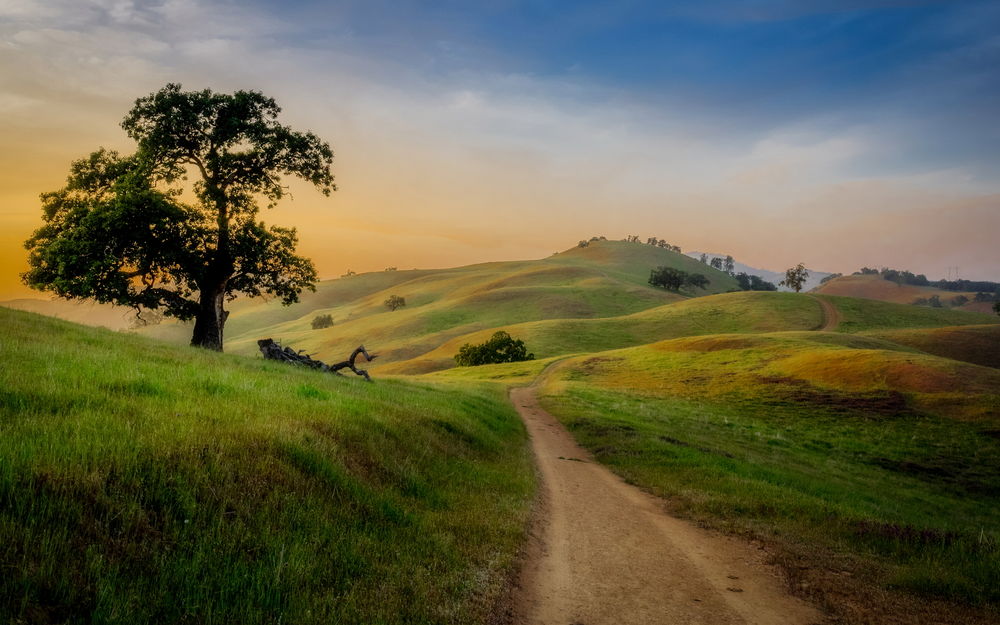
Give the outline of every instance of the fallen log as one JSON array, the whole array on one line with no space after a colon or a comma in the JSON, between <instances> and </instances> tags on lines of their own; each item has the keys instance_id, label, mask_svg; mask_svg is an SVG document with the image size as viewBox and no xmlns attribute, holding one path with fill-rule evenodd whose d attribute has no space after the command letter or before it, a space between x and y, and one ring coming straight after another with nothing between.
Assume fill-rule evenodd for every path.
<instances>
[{"instance_id":1,"label":"fallen log","mask_svg":"<svg viewBox=\"0 0 1000 625\"><path fill-rule=\"evenodd\" d=\"M340 375L340 370L349 369L359 376L363 377L370 382L371 378L366 370L357 368L355 363L358 356L363 355L368 362L374 360L378 355L370 355L362 345L355 349L347 360L330 365L312 358L301 350L296 351L289 347L284 347L272 339L268 338L257 341L260 351L265 359L281 361L312 368Z\"/></svg>"}]
</instances>

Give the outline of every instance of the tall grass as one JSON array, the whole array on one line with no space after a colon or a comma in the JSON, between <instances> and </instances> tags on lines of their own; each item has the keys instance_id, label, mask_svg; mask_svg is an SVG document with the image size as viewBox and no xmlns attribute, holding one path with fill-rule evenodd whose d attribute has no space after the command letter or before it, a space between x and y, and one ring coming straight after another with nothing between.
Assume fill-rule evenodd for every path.
<instances>
[{"instance_id":1,"label":"tall grass","mask_svg":"<svg viewBox=\"0 0 1000 625\"><path fill-rule=\"evenodd\" d=\"M437 386L386 380L371 384L273 363L193 350L0 309L0 566L0 620L17 622L380 623L472 623L485 621L503 591L520 540L533 486L523 428L500 390L472 384Z\"/></svg>"}]
</instances>

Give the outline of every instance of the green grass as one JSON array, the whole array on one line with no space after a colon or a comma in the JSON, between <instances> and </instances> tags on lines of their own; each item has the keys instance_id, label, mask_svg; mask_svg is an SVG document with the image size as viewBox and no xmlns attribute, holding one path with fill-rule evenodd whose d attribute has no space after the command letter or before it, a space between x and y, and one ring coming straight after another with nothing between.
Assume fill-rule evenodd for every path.
<instances>
[{"instance_id":1,"label":"green grass","mask_svg":"<svg viewBox=\"0 0 1000 625\"><path fill-rule=\"evenodd\" d=\"M591 319L549 319L501 326L512 336L524 340L530 351L541 359L576 353L595 352L624 347L641 345L669 338L730 332L762 332L782 330L811 330L823 323L820 305L810 296L787 293L736 292L689 299L623 316ZM387 366L388 371L404 373L422 373L454 366L453 357L464 343L481 343L500 327L496 327L458 336L414 360Z\"/></svg>"},{"instance_id":2,"label":"green grass","mask_svg":"<svg viewBox=\"0 0 1000 625\"><path fill-rule=\"evenodd\" d=\"M339 359L362 342L382 356L373 368L422 356L455 337L500 326L549 319L579 319L620 317L693 296L709 295L738 288L732 277L685 256L653 246L607 241L569 250L542 260L487 263L449 269L375 272L319 283L316 293L303 293L301 303L285 308L276 301L234 301L226 332L228 352L254 356L258 338L273 337L324 360ZM662 264L705 274L710 280L710 287L679 295L648 286L649 270ZM144 334L179 343L190 341L190 327L170 323L142 330ZM332 314L334 327L313 331L309 322L318 314ZM392 293L406 298L406 307L390 312L381 303Z\"/></svg>"},{"instance_id":3,"label":"green grass","mask_svg":"<svg viewBox=\"0 0 1000 625\"><path fill-rule=\"evenodd\" d=\"M579 442L626 479L670 500L677 511L729 530L764 537L801 554L808 565L844 570L873 584L980 606L1000 606L1000 435L1000 371L930 356L876 338L800 332L765 335L725 335L673 340L648 346L572 358L555 365L544 389L541 402L567 426Z\"/></svg>"},{"instance_id":4,"label":"green grass","mask_svg":"<svg viewBox=\"0 0 1000 625\"><path fill-rule=\"evenodd\" d=\"M3 622L394 623L483 623L504 589L523 531L534 483L523 428L500 388L472 383L439 385L391 380L370 383L267 362L182 348L0 308L0 359L7 364L0 371L0 616Z\"/></svg>"},{"instance_id":5,"label":"green grass","mask_svg":"<svg viewBox=\"0 0 1000 625\"><path fill-rule=\"evenodd\" d=\"M989 367L1000 368L1000 323L990 325L976 325L935 328L906 329L871 331L864 334L910 347L930 354Z\"/></svg>"},{"instance_id":6,"label":"green grass","mask_svg":"<svg viewBox=\"0 0 1000 625\"><path fill-rule=\"evenodd\" d=\"M816 296L831 302L838 309L842 317L837 332L857 332L873 330L991 324L1000 323L1000 318L994 315L952 309L921 307L868 299L823 295Z\"/></svg>"}]
</instances>

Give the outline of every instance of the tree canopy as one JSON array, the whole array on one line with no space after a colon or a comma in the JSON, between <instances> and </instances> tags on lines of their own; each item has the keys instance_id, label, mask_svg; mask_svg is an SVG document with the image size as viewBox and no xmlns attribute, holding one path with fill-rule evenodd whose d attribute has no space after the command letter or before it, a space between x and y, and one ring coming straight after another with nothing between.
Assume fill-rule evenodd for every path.
<instances>
[{"instance_id":1,"label":"tree canopy","mask_svg":"<svg viewBox=\"0 0 1000 625\"><path fill-rule=\"evenodd\" d=\"M406 306L406 302L404 297L397 295L393 294L388 297L383 303L384 306L388 308L392 311L394 311L401 307Z\"/></svg>"},{"instance_id":2,"label":"tree canopy","mask_svg":"<svg viewBox=\"0 0 1000 625\"><path fill-rule=\"evenodd\" d=\"M500 330L494 333L489 340L481 344L464 344L455 357L456 363L460 366L477 366L485 364L516 362L534 359L534 354L527 351L523 340L513 338L505 331Z\"/></svg>"},{"instance_id":3,"label":"tree canopy","mask_svg":"<svg viewBox=\"0 0 1000 625\"><path fill-rule=\"evenodd\" d=\"M800 292L809 276L809 273L803 263L799 263L797 266L786 270L785 278L778 284L792 289L796 292Z\"/></svg>"},{"instance_id":4,"label":"tree canopy","mask_svg":"<svg viewBox=\"0 0 1000 625\"><path fill-rule=\"evenodd\" d=\"M134 154L124 155L102 148L72 164L65 188L41 195L44 223L26 242L30 269L21 276L27 285L67 298L92 298L100 302L156 311L183 320L195 319L192 345L221 350L227 313L223 304L241 294L249 296L272 295L289 305L304 288L313 289L317 276L312 262L295 254L296 230L267 225L258 219L261 201L272 208L288 193L282 179L292 175L315 185L325 196L334 190L331 147L313 134L294 131L276 121L280 110L275 101L254 90L223 94L208 90L184 92L179 84L170 85L137 101L121 125L138 146Z\"/></svg>"}]
</instances>

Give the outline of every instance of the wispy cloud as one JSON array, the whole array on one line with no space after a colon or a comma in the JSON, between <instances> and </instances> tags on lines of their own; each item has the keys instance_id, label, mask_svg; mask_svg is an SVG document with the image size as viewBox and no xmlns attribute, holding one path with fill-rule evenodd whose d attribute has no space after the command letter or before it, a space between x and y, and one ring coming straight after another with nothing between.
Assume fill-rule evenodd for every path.
<instances>
[{"instance_id":1,"label":"wispy cloud","mask_svg":"<svg viewBox=\"0 0 1000 625\"><path fill-rule=\"evenodd\" d=\"M666 92L652 95L591 73L538 72L473 36L475 28L421 21L419 38L386 42L386 31L404 37L407 11L402 8L398 24L373 33L358 21L363 5L293 6L285 12L230 2L8 2L0 3L0 63L11 70L0 76L0 201L25 215L38 214L32 196L61 184L69 160L101 145L129 148L117 125L134 98L177 80L189 88L256 88L279 99L288 123L313 130L334 144L339 191L331 201L295 186L295 200L267 219L300 225L304 251L316 257L324 275L396 265L409 267L546 255L588 234L656 233L686 247L729 251L748 262L778 268L800 261L832 270L851 270L864 263L902 264L936 276L944 258L987 276L1000 274L1000 260L978 234L997 206L997 184L964 159L908 158L900 146L912 145L913 124L883 111L859 118L822 108L765 120L742 113L740 102L704 108ZM938 246L886 246L884 229L896 223L912 240L967 241L954 258ZM0 261L10 275L21 261L16 249ZM884 261L871 260L874 250L885 250Z\"/></svg>"}]
</instances>

